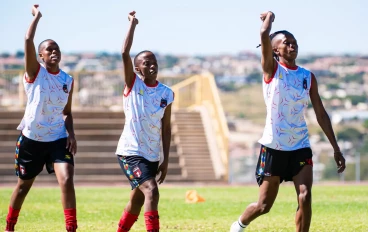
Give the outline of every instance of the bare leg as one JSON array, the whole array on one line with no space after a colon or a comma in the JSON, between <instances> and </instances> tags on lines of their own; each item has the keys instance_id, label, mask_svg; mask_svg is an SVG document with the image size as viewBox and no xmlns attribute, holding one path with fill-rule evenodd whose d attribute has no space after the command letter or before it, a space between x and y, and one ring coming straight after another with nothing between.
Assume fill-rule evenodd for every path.
<instances>
[{"instance_id":1,"label":"bare leg","mask_svg":"<svg viewBox=\"0 0 368 232\"><path fill-rule=\"evenodd\" d=\"M35 178L28 180L23 180L19 178L16 186L12 194L10 202L10 207L12 207L14 209L21 209L23 203L28 193L32 186L35 179Z\"/></svg>"},{"instance_id":2,"label":"bare leg","mask_svg":"<svg viewBox=\"0 0 368 232\"><path fill-rule=\"evenodd\" d=\"M58 182L61 189L61 199L64 210L66 229L69 232L75 232L77 228L77 220L76 203L76 199L73 179L74 173L74 165L67 163L55 163L54 166L55 171Z\"/></svg>"},{"instance_id":3,"label":"bare leg","mask_svg":"<svg viewBox=\"0 0 368 232\"><path fill-rule=\"evenodd\" d=\"M141 190L138 188L136 188L132 190L130 195L130 199L128 203L125 208L126 213L127 212L135 215L139 215L142 207L145 201L145 197Z\"/></svg>"},{"instance_id":4,"label":"bare leg","mask_svg":"<svg viewBox=\"0 0 368 232\"><path fill-rule=\"evenodd\" d=\"M76 200L75 193L73 175L74 177L74 166L68 163L55 163L54 166L55 172L59 185L61 189L61 198L62 204L64 209L75 208L76 208Z\"/></svg>"},{"instance_id":5,"label":"bare leg","mask_svg":"<svg viewBox=\"0 0 368 232\"><path fill-rule=\"evenodd\" d=\"M272 176L270 177L265 177L260 187L259 192L259 198L258 202L253 203L249 205L248 206L242 215L241 214L240 221L245 225L247 225L255 219L260 216L269 212L277 196L280 183L280 178L277 176Z\"/></svg>"},{"instance_id":6,"label":"bare leg","mask_svg":"<svg viewBox=\"0 0 368 232\"><path fill-rule=\"evenodd\" d=\"M159 192L156 180L153 178L151 179L146 181L141 185L139 187L140 191L141 190L145 197L144 208L145 212L153 211L157 211L158 209L159 196Z\"/></svg>"},{"instance_id":7,"label":"bare leg","mask_svg":"<svg viewBox=\"0 0 368 232\"><path fill-rule=\"evenodd\" d=\"M159 192L156 180L153 178L151 179L146 181L141 185L139 187L145 197L144 207L145 211L144 215L145 219L146 229L149 232L158 232L160 227L159 220L158 208L159 198Z\"/></svg>"},{"instance_id":8,"label":"bare leg","mask_svg":"<svg viewBox=\"0 0 368 232\"><path fill-rule=\"evenodd\" d=\"M293 179L297 195L298 206L298 210L297 210L295 219L296 227L296 232L308 232L310 227L311 220L312 214L312 208L311 204L312 200L312 196L311 192L313 180L313 168L309 165L305 165L302 169L297 175L293 177Z\"/></svg>"}]
</instances>

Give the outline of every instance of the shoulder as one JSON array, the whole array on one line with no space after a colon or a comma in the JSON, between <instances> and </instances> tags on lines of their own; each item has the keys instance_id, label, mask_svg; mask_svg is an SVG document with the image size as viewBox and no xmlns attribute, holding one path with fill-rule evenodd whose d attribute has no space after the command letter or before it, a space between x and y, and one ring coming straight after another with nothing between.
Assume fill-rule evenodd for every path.
<instances>
[{"instance_id":1,"label":"shoulder","mask_svg":"<svg viewBox=\"0 0 368 232\"><path fill-rule=\"evenodd\" d=\"M307 74L314 75L310 70L302 66L298 66L300 71L301 71Z\"/></svg>"},{"instance_id":2,"label":"shoulder","mask_svg":"<svg viewBox=\"0 0 368 232\"><path fill-rule=\"evenodd\" d=\"M60 69L60 72L61 76L66 77L64 78L68 81L66 82L73 82L74 80L73 76L65 72L64 70Z\"/></svg>"},{"instance_id":3,"label":"shoulder","mask_svg":"<svg viewBox=\"0 0 368 232\"><path fill-rule=\"evenodd\" d=\"M158 87L159 91L167 98L171 100L174 100L175 94L172 89L168 86L160 82L159 81Z\"/></svg>"}]
</instances>

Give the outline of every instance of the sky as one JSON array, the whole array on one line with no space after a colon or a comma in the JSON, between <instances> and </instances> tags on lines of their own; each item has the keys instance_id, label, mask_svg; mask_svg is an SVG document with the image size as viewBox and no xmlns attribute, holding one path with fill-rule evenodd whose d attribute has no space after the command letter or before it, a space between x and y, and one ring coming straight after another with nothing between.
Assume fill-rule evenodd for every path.
<instances>
[{"instance_id":1,"label":"sky","mask_svg":"<svg viewBox=\"0 0 368 232\"><path fill-rule=\"evenodd\" d=\"M187 55L201 55L234 54L243 51L261 52L255 47L259 44L260 38L259 34L261 23L259 17L260 13L271 10L277 15L271 31L282 30L287 30L294 34L299 43L299 55L318 54L368 54L368 26L366 16L368 5L368 0L352 0L348 1L336 0L251 0L129 0L61 0L57 1L43 0L36 2L28 0L0 0L0 52L8 52L12 53L23 49L25 33L32 19L31 8L34 3L40 4L39 8L43 16L39 22L35 38L36 47L42 40L50 38L58 42L63 52L120 52L129 24L127 16L130 11L135 10L139 23L136 28L136 32L132 49L132 53L147 49L164 54Z\"/></svg>"}]
</instances>

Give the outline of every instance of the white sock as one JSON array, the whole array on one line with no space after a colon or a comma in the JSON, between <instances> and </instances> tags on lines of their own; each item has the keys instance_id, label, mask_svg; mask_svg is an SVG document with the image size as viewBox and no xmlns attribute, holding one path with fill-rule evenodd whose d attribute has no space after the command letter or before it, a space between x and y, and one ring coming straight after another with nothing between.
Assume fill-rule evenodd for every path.
<instances>
[{"instance_id":1,"label":"white sock","mask_svg":"<svg viewBox=\"0 0 368 232\"><path fill-rule=\"evenodd\" d=\"M245 228L249 225L244 225L241 221L239 216L238 223L241 228Z\"/></svg>"}]
</instances>

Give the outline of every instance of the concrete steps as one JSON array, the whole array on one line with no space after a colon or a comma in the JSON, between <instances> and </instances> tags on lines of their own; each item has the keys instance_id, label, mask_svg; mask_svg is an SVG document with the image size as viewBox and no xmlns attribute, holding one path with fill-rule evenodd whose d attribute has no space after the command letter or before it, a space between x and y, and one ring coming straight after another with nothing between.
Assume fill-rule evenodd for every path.
<instances>
[{"instance_id":1,"label":"concrete steps","mask_svg":"<svg viewBox=\"0 0 368 232\"><path fill-rule=\"evenodd\" d=\"M123 112L113 112L77 111L73 113L74 125L78 146L78 151L75 157L75 183L128 183L118 163L115 153L118 141L124 127L125 118ZM166 182L185 182L218 181L215 178L205 133L204 132L202 120L200 114L196 112L174 111L173 118L172 127L177 129L173 135L170 149L169 168ZM14 173L14 164L15 142L20 133L16 128L20 122L24 112L15 111L11 112L0 111L0 147L2 148L0 152L0 183L15 183L17 178ZM37 178L36 182L43 183L55 183L56 179L55 175L48 175L45 169Z\"/></svg>"}]
</instances>

